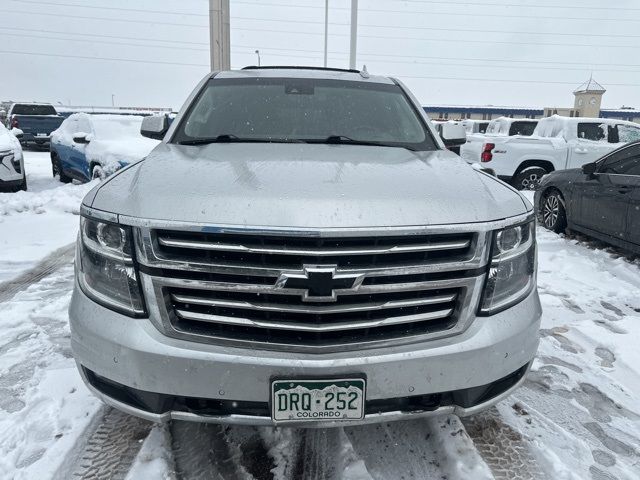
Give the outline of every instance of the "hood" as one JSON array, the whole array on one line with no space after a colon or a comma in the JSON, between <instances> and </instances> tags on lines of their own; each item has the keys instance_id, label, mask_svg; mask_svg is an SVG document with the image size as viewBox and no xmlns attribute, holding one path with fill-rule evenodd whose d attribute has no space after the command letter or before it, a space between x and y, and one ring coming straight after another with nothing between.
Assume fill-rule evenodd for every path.
<instances>
[{"instance_id":1,"label":"hood","mask_svg":"<svg viewBox=\"0 0 640 480\"><path fill-rule=\"evenodd\" d=\"M526 212L528 208L519 194L493 177L475 170L458 157L447 151L415 152L400 148L344 145L235 143L188 146L162 143L144 160L118 173L85 199L86 204L96 209L136 217L221 225L307 228L343 228L433 225L489 221L515 216Z\"/></svg>"}]
</instances>

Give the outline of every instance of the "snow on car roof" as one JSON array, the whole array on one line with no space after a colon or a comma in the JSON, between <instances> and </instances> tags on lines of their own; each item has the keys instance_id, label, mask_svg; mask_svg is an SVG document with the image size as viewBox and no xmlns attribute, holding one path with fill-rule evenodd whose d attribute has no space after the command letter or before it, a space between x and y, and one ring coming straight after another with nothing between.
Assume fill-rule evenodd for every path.
<instances>
[{"instance_id":1,"label":"snow on car roof","mask_svg":"<svg viewBox=\"0 0 640 480\"><path fill-rule=\"evenodd\" d=\"M124 136L131 137L138 137L142 138L140 134L140 129L144 116L134 115L100 114L95 115L84 113L78 113L71 116L74 118L83 118L88 120L91 124L93 131L97 138L106 140L119 138Z\"/></svg>"}]
</instances>

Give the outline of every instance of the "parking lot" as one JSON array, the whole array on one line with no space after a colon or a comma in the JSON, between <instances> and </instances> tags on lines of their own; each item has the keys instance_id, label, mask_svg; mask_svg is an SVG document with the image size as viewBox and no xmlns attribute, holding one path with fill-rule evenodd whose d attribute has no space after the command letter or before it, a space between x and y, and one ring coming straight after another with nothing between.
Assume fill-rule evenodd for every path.
<instances>
[{"instance_id":1,"label":"parking lot","mask_svg":"<svg viewBox=\"0 0 640 480\"><path fill-rule=\"evenodd\" d=\"M77 234L80 200L97 181L86 184L63 184L52 177L48 152L24 151L29 192L0 193L0 317L4 320L0 336L0 428L5 439L0 444L0 477L5 478L93 478L99 470L103 478L253 478L257 479L332 478L366 479L415 478L459 478L636 479L640 468L640 353L636 345L640 334L640 261L620 251L583 237L567 238L538 227L538 283L543 309L540 349L524 387L489 411L463 420L453 415L414 421L332 429L307 429L232 427L176 422L161 427L120 413L100 403L83 385L70 352L67 312L73 285L73 242Z\"/></svg>"}]
</instances>

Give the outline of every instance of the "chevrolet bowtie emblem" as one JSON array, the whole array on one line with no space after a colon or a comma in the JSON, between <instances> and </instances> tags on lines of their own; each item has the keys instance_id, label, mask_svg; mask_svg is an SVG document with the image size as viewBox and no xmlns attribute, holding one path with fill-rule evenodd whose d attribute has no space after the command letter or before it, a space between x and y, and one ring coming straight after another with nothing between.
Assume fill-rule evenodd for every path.
<instances>
[{"instance_id":1,"label":"chevrolet bowtie emblem","mask_svg":"<svg viewBox=\"0 0 640 480\"><path fill-rule=\"evenodd\" d=\"M284 288L297 290L301 290L302 298L303 302L333 302L337 301L337 295L342 292L351 290L355 290L361 285L364 278L364 274L338 273L336 265L328 266L318 266L304 265L301 272L283 272L278 279L276 283L276 288Z\"/></svg>"}]
</instances>

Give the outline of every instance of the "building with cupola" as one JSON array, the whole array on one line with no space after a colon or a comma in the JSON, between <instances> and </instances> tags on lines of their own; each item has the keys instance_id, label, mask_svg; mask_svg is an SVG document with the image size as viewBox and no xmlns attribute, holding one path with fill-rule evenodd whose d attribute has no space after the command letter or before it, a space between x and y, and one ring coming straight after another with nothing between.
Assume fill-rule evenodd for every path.
<instances>
[{"instance_id":1,"label":"building with cupola","mask_svg":"<svg viewBox=\"0 0 640 480\"><path fill-rule=\"evenodd\" d=\"M478 120L491 120L499 117L522 118L536 119L557 114L562 116L571 117L607 118L631 121L640 123L640 110L623 106L618 109L602 109L602 100L607 90L592 77L573 91L574 103L573 107L557 107L497 106L492 105L482 106L436 105L427 105L423 107L425 111L432 119L451 120L473 119Z\"/></svg>"}]
</instances>

